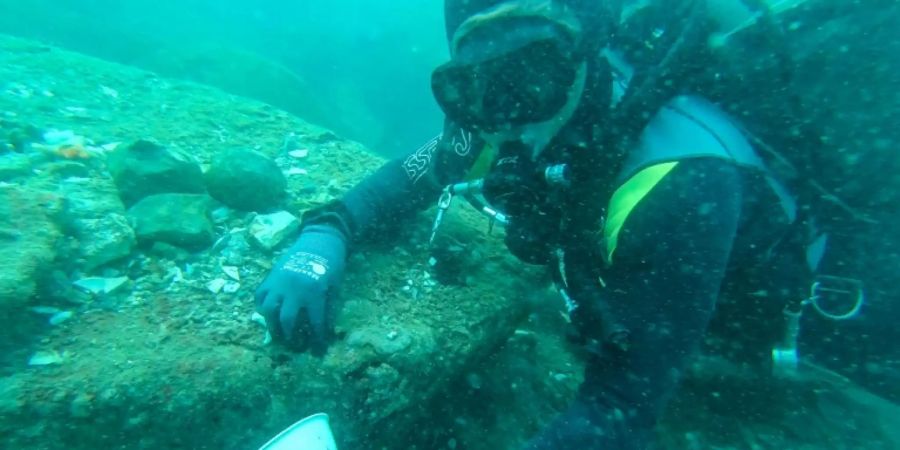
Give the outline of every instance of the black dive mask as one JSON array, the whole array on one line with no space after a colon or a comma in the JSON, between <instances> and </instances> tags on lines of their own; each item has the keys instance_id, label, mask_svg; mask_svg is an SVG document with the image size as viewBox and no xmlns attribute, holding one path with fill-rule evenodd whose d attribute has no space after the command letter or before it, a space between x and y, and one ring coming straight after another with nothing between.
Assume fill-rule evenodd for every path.
<instances>
[{"instance_id":1,"label":"black dive mask","mask_svg":"<svg viewBox=\"0 0 900 450\"><path fill-rule=\"evenodd\" d=\"M577 82L579 61L574 40L553 22L533 17L501 18L490 24L475 28L459 39L450 62L439 67L432 73L432 89L437 102L449 118L464 128L478 132L492 133L523 125L549 121L566 105L572 87Z\"/></svg>"}]
</instances>

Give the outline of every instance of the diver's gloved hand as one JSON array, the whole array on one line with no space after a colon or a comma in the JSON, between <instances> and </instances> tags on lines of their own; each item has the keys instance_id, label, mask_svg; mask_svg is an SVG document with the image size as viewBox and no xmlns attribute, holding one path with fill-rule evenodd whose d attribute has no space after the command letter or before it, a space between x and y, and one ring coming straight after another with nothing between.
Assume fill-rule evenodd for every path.
<instances>
[{"instance_id":1,"label":"diver's gloved hand","mask_svg":"<svg viewBox=\"0 0 900 450\"><path fill-rule=\"evenodd\" d=\"M333 305L338 287L342 279L346 261L347 237L332 225L318 224L305 227L297 241L277 263L264 281L257 289L255 295L257 309L265 318L272 337L296 348L307 342L314 354L324 354L332 327Z\"/></svg>"}]
</instances>

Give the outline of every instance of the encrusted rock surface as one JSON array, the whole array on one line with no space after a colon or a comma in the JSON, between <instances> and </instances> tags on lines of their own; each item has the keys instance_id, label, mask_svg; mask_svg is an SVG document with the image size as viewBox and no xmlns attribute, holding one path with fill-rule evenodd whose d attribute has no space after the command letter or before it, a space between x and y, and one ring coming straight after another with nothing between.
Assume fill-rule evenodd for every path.
<instances>
[{"instance_id":1,"label":"encrusted rock surface","mask_svg":"<svg viewBox=\"0 0 900 450\"><path fill-rule=\"evenodd\" d=\"M147 140L139 140L129 146L121 146L109 154L107 163L110 171L116 182L122 199L126 206L131 206L146 196L162 193L203 193L204 189L201 169L195 160L186 152L172 148Z\"/></svg>"},{"instance_id":2,"label":"encrusted rock surface","mask_svg":"<svg viewBox=\"0 0 900 450\"><path fill-rule=\"evenodd\" d=\"M135 234L139 240L151 242L160 241L191 249L204 249L213 243L213 233L212 224L209 217L210 198L204 195L167 193L151 195L142 199L128 210L128 216L134 224Z\"/></svg>"},{"instance_id":3,"label":"encrusted rock surface","mask_svg":"<svg viewBox=\"0 0 900 450\"><path fill-rule=\"evenodd\" d=\"M61 235L53 219L62 208L61 198L51 192L15 185L1 185L0 190L0 314L4 315L10 312L6 308L20 307L28 302L36 292L38 279L48 271L56 255L56 246Z\"/></svg>"}]
</instances>

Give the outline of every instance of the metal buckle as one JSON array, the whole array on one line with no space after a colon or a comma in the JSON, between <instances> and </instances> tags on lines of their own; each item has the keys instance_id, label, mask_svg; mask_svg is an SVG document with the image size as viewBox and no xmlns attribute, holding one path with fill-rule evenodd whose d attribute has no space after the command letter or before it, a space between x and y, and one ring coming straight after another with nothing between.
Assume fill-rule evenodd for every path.
<instances>
[{"instance_id":1,"label":"metal buckle","mask_svg":"<svg viewBox=\"0 0 900 450\"><path fill-rule=\"evenodd\" d=\"M862 282L857 279L826 275L821 275L816 277L810 288L810 296L807 302L813 306L820 315L832 320L846 320L855 317L859 312L865 301L865 295ZM846 302L853 306L844 313L828 311L822 305L823 300L830 304Z\"/></svg>"},{"instance_id":2,"label":"metal buckle","mask_svg":"<svg viewBox=\"0 0 900 450\"><path fill-rule=\"evenodd\" d=\"M433 225L431 235L429 241L429 245L433 244L439 227L442 223L445 212L449 209L453 198L452 186L448 185L444 189L438 201L438 210Z\"/></svg>"}]
</instances>

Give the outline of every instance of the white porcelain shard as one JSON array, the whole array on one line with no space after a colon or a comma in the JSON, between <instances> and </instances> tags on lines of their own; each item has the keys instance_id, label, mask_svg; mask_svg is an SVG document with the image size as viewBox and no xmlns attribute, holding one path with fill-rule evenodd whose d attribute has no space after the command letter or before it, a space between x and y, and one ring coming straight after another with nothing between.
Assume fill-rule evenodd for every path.
<instances>
[{"instance_id":1,"label":"white porcelain shard","mask_svg":"<svg viewBox=\"0 0 900 450\"><path fill-rule=\"evenodd\" d=\"M234 266L222 266L222 271L230 278L236 281L240 281L240 276L238 267Z\"/></svg>"},{"instance_id":2,"label":"white porcelain shard","mask_svg":"<svg viewBox=\"0 0 900 450\"><path fill-rule=\"evenodd\" d=\"M308 171L306 169L294 167L290 167L286 172L287 175L307 175Z\"/></svg>"},{"instance_id":3,"label":"white porcelain shard","mask_svg":"<svg viewBox=\"0 0 900 450\"><path fill-rule=\"evenodd\" d=\"M227 280L221 278L217 278L208 282L206 285L207 289L214 294L218 294L228 282Z\"/></svg>"},{"instance_id":4,"label":"white porcelain shard","mask_svg":"<svg viewBox=\"0 0 900 450\"><path fill-rule=\"evenodd\" d=\"M28 364L30 366L45 366L50 365L59 364L63 362L63 356L55 351L38 351L30 357Z\"/></svg>"},{"instance_id":5,"label":"white porcelain shard","mask_svg":"<svg viewBox=\"0 0 900 450\"><path fill-rule=\"evenodd\" d=\"M240 288L241 284L235 281L227 281L224 286L223 285L222 291L229 294L237 292Z\"/></svg>"},{"instance_id":6,"label":"white porcelain shard","mask_svg":"<svg viewBox=\"0 0 900 450\"><path fill-rule=\"evenodd\" d=\"M298 149L291 151L287 154L292 157L297 158L305 158L308 156L309 150L307 149Z\"/></svg>"},{"instance_id":7,"label":"white porcelain shard","mask_svg":"<svg viewBox=\"0 0 900 450\"><path fill-rule=\"evenodd\" d=\"M48 321L50 325L58 325L64 322L74 316L74 313L71 311L60 311L51 316Z\"/></svg>"},{"instance_id":8,"label":"white porcelain shard","mask_svg":"<svg viewBox=\"0 0 900 450\"><path fill-rule=\"evenodd\" d=\"M251 315L251 321L260 325L265 328L267 327L266 321L264 317L259 313L254 311Z\"/></svg>"},{"instance_id":9,"label":"white porcelain shard","mask_svg":"<svg viewBox=\"0 0 900 450\"><path fill-rule=\"evenodd\" d=\"M52 315L61 312L59 308L51 306L43 306L40 305L29 308L32 312L39 314Z\"/></svg>"},{"instance_id":10,"label":"white porcelain shard","mask_svg":"<svg viewBox=\"0 0 900 450\"><path fill-rule=\"evenodd\" d=\"M129 281L129 277L116 277L112 278L96 277L88 277L77 280L73 282L73 286L93 295L104 294L108 294L122 287L125 283Z\"/></svg>"}]
</instances>

